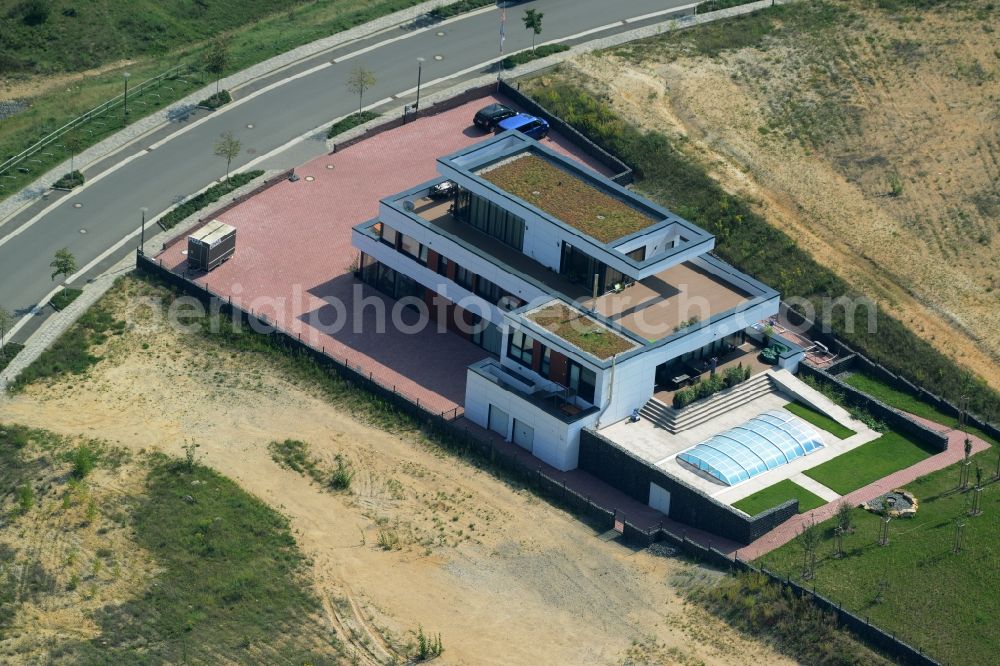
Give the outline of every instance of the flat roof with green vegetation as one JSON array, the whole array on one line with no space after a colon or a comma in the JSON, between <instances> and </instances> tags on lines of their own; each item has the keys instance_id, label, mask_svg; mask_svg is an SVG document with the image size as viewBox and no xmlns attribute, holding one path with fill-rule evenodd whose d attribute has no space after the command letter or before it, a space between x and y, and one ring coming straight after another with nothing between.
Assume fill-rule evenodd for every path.
<instances>
[{"instance_id":1,"label":"flat roof with green vegetation","mask_svg":"<svg viewBox=\"0 0 1000 666\"><path fill-rule=\"evenodd\" d=\"M660 221L626 204L623 200L608 193L535 154L523 154L479 173L479 176L570 226L603 243L608 243L646 228Z\"/></svg>"},{"instance_id":2,"label":"flat roof with green vegetation","mask_svg":"<svg viewBox=\"0 0 1000 666\"><path fill-rule=\"evenodd\" d=\"M997 543L1000 538L1000 484L988 484L982 492L983 515L967 517L971 492L955 492L960 473L959 463L920 478L905 487L917 497L920 507L913 518L893 520L889 525L889 545L876 546L880 517L857 508L851 512L854 530L843 537L844 558L833 558L835 518L819 524L821 540L816 550L818 560L815 575L805 584L839 604L913 645L943 663L994 664L1000 649L1000 633L994 629L996 617L1000 617L1000 569L997 565ZM800 578L803 570L803 548L794 540L756 561L779 574ZM997 452L992 449L972 457L973 464L984 468L990 477L996 468ZM956 517L964 518L962 552L953 553Z\"/></svg>"},{"instance_id":3,"label":"flat roof with green vegetation","mask_svg":"<svg viewBox=\"0 0 1000 666\"><path fill-rule=\"evenodd\" d=\"M792 402L785 406L785 409L813 425L831 434L839 439L845 439L855 434L854 431L842 425L828 416L804 404Z\"/></svg>"},{"instance_id":4,"label":"flat roof with green vegetation","mask_svg":"<svg viewBox=\"0 0 1000 666\"><path fill-rule=\"evenodd\" d=\"M743 511L752 516L782 504L790 499L798 499L799 503L798 513L803 513L825 505L826 501L790 480L785 479L732 504L732 506Z\"/></svg>"},{"instance_id":5,"label":"flat roof with green vegetation","mask_svg":"<svg viewBox=\"0 0 1000 666\"><path fill-rule=\"evenodd\" d=\"M530 320L583 351L603 360L636 347L635 343L619 335L601 323L561 303L553 303L539 309L527 316Z\"/></svg>"},{"instance_id":6,"label":"flat roof with green vegetation","mask_svg":"<svg viewBox=\"0 0 1000 666\"><path fill-rule=\"evenodd\" d=\"M877 439L860 446L816 467L806 470L804 474L841 495L845 495L890 474L913 465L937 453L925 447L902 433L889 430Z\"/></svg>"}]
</instances>

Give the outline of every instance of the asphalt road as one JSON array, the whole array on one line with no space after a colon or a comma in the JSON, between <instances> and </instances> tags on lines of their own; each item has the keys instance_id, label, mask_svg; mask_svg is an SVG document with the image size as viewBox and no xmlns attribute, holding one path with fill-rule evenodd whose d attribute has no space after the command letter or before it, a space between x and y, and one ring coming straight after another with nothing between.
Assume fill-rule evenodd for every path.
<instances>
[{"instance_id":1,"label":"asphalt road","mask_svg":"<svg viewBox=\"0 0 1000 666\"><path fill-rule=\"evenodd\" d=\"M413 101L412 89L416 86L417 57L424 57L422 94L434 89L426 83L472 68L469 72L440 84L440 88L496 69L479 65L499 56L499 14L499 10L471 15L421 32L422 23L410 24L317 56L238 90L237 101L271 83L372 46L376 48L287 82L234 107L215 114L192 129L178 133L193 121L184 118L91 168L86 173L91 184L78 193L63 196L60 204L29 225L29 221L53 201L41 202L0 227L0 305L20 316L31 313L54 286L48 265L57 249L68 246L80 266L86 266L139 227L140 207L147 207L150 218L225 174L225 161L213 155L213 144L222 132L231 131L242 142L243 150L232 166L234 170L327 122L358 109L358 98L347 91L346 80L354 66L363 65L374 73L378 81L365 95L365 104L396 96L390 106ZM507 10L506 53L531 46L531 36L519 19L527 6L545 12L540 42L568 37L623 20L688 4L690 0L538 0L516 4ZM321 142L305 143L286 154L284 166L294 166L323 149ZM626 30L668 18L660 16L580 37L578 42ZM95 181L99 173L172 134L170 140ZM135 249L131 241L91 270L98 271ZM36 326L28 324L16 337L23 338ZM267 161L268 168L281 164L281 156Z\"/></svg>"}]
</instances>

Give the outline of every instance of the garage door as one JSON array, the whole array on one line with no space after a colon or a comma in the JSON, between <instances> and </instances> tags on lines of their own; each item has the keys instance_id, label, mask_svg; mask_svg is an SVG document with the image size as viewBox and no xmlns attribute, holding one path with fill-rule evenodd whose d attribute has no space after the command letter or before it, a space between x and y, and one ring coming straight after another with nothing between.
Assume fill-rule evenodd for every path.
<instances>
[{"instance_id":1,"label":"garage door","mask_svg":"<svg viewBox=\"0 0 1000 666\"><path fill-rule=\"evenodd\" d=\"M655 483L650 483L649 496L649 506L669 516L670 506L670 492Z\"/></svg>"},{"instance_id":2,"label":"garage door","mask_svg":"<svg viewBox=\"0 0 1000 666\"><path fill-rule=\"evenodd\" d=\"M513 424L513 439L514 443L531 452L533 449L533 428L521 421L514 419Z\"/></svg>"},{"instance_id":3,"label":"garage door","mask_svg":"<svg viewBox=\"0 0 1000 666\"><path fill-rule=\"evenodd\" d=\"M489 412L489 429L500 435L506 440L508 433L509 415L495 406L491 404Z\"/></svg>"}]
</instances>

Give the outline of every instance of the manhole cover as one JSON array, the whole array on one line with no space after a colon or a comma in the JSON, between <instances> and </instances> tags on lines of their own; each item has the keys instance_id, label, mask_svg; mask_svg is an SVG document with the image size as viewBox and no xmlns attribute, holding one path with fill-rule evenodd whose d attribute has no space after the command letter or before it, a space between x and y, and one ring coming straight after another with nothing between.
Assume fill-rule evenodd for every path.
<instances>
[{"instance_id":1,"label":"manhole cover","mask_svg":"<svg viewBox=\"0 0 1000 666\"><path fill-rule=\"evenodd\" d=\"M86 234L87 232L87 230L85 229L80 229L79 232L81 234Z\"/></svg>"},{"instance_id":2,"label":"manhole cover","mask_svg":"<svg viewBox=\"0 0 1000 666\"><path fill-rule=\"evenodd\" d=\"M532 191L532 194L535 195L540 195L540 191L535 190L537 191Z\"/></svg>"},{"instance_id":3,"label":"manhole cover","mask_svg":"<svg viewBox=\"0 0 1000 666\"><path fill-rule=\"evenodd\" d=\"M335 168L333 164L327 164L325 169L332 170Z\"/></svg>"},{"instance_id":4,"label":"manhole cover","mask_svg":"<svg viewBox=\"0 0 1000 666\"><path fill-rule=\"evenodd\" d=\"M437 36L442 37L440 36L445 36L446 33L443 31L437 31L436 34Z\"/></svg>"},{"instance_id":5,"label":"manhole cover","mask_svg":"<svg viewBox=\"0 0 1000 666\"><path fill-rule=\"evenodd\" d=\"M439 61L443 60L444 58L444 56L439 54L434 56L434 60Z\"/></svg>"},{"instance_id":6,"label":"manhole cover","mask_svg":"<svg viewBox=\"0 0 1000 666\"><path fill-rule=\"evenodd\" d=\"M188 251L186 250L182 250L181 253L183 255L187 255L188 253Z\"/></svg>"},{"instance_id":7,"label":"manhole cover","mask_svg":"<svg viewBox=\"0 0 1000 666\"><path fill-rule=\"evenodd\" d=\"M595 217L599 220L604 220L606 216L599 214Z\"/></svg>"},{"instance_id":8,"label":"manhole cover","mask_svg":"<svg viewBox=\"0 0 1000 666\"><path fill-rule=\"evenodd\" d=\"M247 124L247 128L249 129L253 129L254 128L254 124Z\"/></svg>"},{"instance_id":9,"label":"manhole cover","mask_svg":"<svg viewBox=\"0 0 1000 666\"><path fill-rule=\"evenodd\" d=\"M76 202L77 203L73 203L73 207L78 209L81 208L82 208L82 203Z\"/></svg>"},{"instance_id":10,"label":"manhole cover","mask_svg":"<svg viewBox=\"0 0 1000 666\"><path fill-rule=\"evenodd\" d=\"M315 177L311 176L306 176L305 179L308 182L313 182L315 179Z\"/></svg>"}]
</instances>

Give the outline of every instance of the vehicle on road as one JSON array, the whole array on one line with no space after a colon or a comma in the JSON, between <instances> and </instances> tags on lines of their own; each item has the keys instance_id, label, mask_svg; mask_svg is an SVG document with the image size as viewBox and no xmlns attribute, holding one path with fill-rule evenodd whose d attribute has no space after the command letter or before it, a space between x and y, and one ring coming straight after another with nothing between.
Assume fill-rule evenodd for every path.
<instances>
[{"instance_id":1,"label":"vehicle on road","mask_svg":"<svg viewBox=\"0 0 1000 666\"><path fill-rule=\"evenodd\" d=\"M485 131L489 131L494 130L497 124L503 120L517 115L517 111L505 105L498 103L494 103L480 109L474 116L474 125L479 128Z\"/></svg>"},{"instance_id":2,"label":"vehicle on road","mask_svg":"<svg viewBox=\"0 0 1000 666\"><path fill-rule=\"evenodd\" d=\"M517 115L500 121L495 128L495 133L499 133L510 130L516 130L536 140L540 140L546 137L549 131L549 123L543 119L527 114L517 114Z\"/></svg>"}]
</instances>

